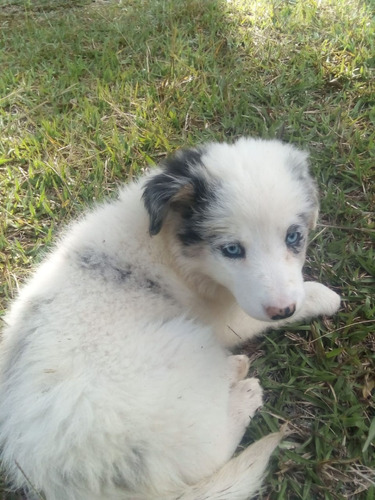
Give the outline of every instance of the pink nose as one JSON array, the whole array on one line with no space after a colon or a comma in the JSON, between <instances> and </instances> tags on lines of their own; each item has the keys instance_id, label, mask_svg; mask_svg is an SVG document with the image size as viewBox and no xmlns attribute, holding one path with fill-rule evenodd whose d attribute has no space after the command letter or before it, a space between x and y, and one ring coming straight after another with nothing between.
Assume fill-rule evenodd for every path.
<instances>
[{"instance_id":1,"label":"pink nose","mask_svg":"<svg viewBox=\"0 0 375 500\"><path fill-rule=\"evenodd\" d=\"M287 318L293 315L296 309L296 305L295 304L291 304L285 308L269 307L265 307L266 314L267 314L270 319L275 320L279 320Z\"/></svg>"}]
</instances>

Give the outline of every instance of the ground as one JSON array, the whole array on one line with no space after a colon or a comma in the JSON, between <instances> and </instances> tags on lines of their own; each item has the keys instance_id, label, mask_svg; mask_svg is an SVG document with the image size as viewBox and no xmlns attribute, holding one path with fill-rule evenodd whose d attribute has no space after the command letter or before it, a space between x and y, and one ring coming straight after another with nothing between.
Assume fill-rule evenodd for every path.
<instances>
[{"instance_id":1,"label":"ground","mask_svg":"<svg viewBox=\"0 0 375 500\"><path fill-rule=\"evenodd\" d=\"M342 308L337 316L271 333L243 349L253 358L251 373L259 376L266 392L266 405L253 421L246 436L247 443L287 422L293 431L273 459L265 488L258 500L305 500L375 499L375 404L374 400L375 374L375 267L374 250L375 172L374 93L375 31L372 0L147 0L4 0L0 9L0 200L0 309L1 313L63 225L93 202L114 194L117 187L180 146L247 135L282 138L310 151L312 168L321 192L321 216L310 245L305 272L307 277L321 281L342 294ZM3 490L1 499L16 498Z\"/></svg>"}]
</instances>

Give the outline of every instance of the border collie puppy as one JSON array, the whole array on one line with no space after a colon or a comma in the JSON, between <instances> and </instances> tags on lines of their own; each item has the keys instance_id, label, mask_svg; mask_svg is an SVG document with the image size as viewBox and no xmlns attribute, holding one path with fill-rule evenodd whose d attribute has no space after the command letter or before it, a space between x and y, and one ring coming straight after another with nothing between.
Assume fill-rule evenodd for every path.
<instances>
[{"instance_id":1,"label":"border collie puppy","mask_svg":"<svg viewBox=\"0 0 375 500\"><path fill-rule=\"evenodd\" d=\"M279 442L280 433L268 435L232 458L254 413L262 405L262 391L257 379L247 377L249 358L230 354L231 347L269 328L322 314L331 315L339 308L339 296L321 284L303 281L302 272L309 229L315 225L318 211L317 189L308 171L307 154L278 141L243 138L233 144L215 143L177 153L155 170L122 189L117 200L100 205L72 224L20 293L6 317L0 356L0 455L8 480L33 498L38 491L48 500L246 500L258 491L270 455Z\"/></svg>"}]
</instances>

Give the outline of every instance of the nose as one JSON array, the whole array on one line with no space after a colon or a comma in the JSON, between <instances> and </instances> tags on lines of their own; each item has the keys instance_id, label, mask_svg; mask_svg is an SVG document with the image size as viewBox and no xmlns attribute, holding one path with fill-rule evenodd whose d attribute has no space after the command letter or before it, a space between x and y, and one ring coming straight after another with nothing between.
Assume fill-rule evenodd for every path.
<instances>
[{"instance_id":1,"label":"nose","mask_svg":"<svg viewBox=\"0 0 375 500\"><path fill-rule=\"evenodd\" d=\"M273 320L278 320L285 319L293 315L296 309L296 304L290 304L290 305L284 308L270 307L272 306L266 307L264 308L268 317Z\"/></svg>"}]
</instances>

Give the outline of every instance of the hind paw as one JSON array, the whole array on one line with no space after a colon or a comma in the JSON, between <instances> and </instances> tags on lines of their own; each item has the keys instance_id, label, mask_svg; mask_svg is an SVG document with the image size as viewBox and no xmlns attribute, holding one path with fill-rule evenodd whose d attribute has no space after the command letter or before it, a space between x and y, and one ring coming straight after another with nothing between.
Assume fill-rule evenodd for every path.
<instances>
[{"instance_id":1,"label":"hind paw","mask_svg":"<svg viewBox=\"0 0 375 500\"><path fill-rule=\"evenodd\" d=\"M229 397L229 424L227 438L229 442L230 455L234 452L241 440L251 419L259 407L262 406L263 398L263 392L258 379L252 378L247 378L247 379L239 381L232 386Z\"/></svg>"},{"instance_id":2,"label":"hind paw","mask_svg":"<svg viewBox=\"0 0 375 500\"><path fill-rule=\"evenodd\" d=\"M250 420L253 416L258 408L262 406L263 402L263 391L257 378L247 378L236 383L233 387L231 393L230 406L231 404L230 410L231 416L245 427L249 424Z\"/></svg>"}]
</instances>

